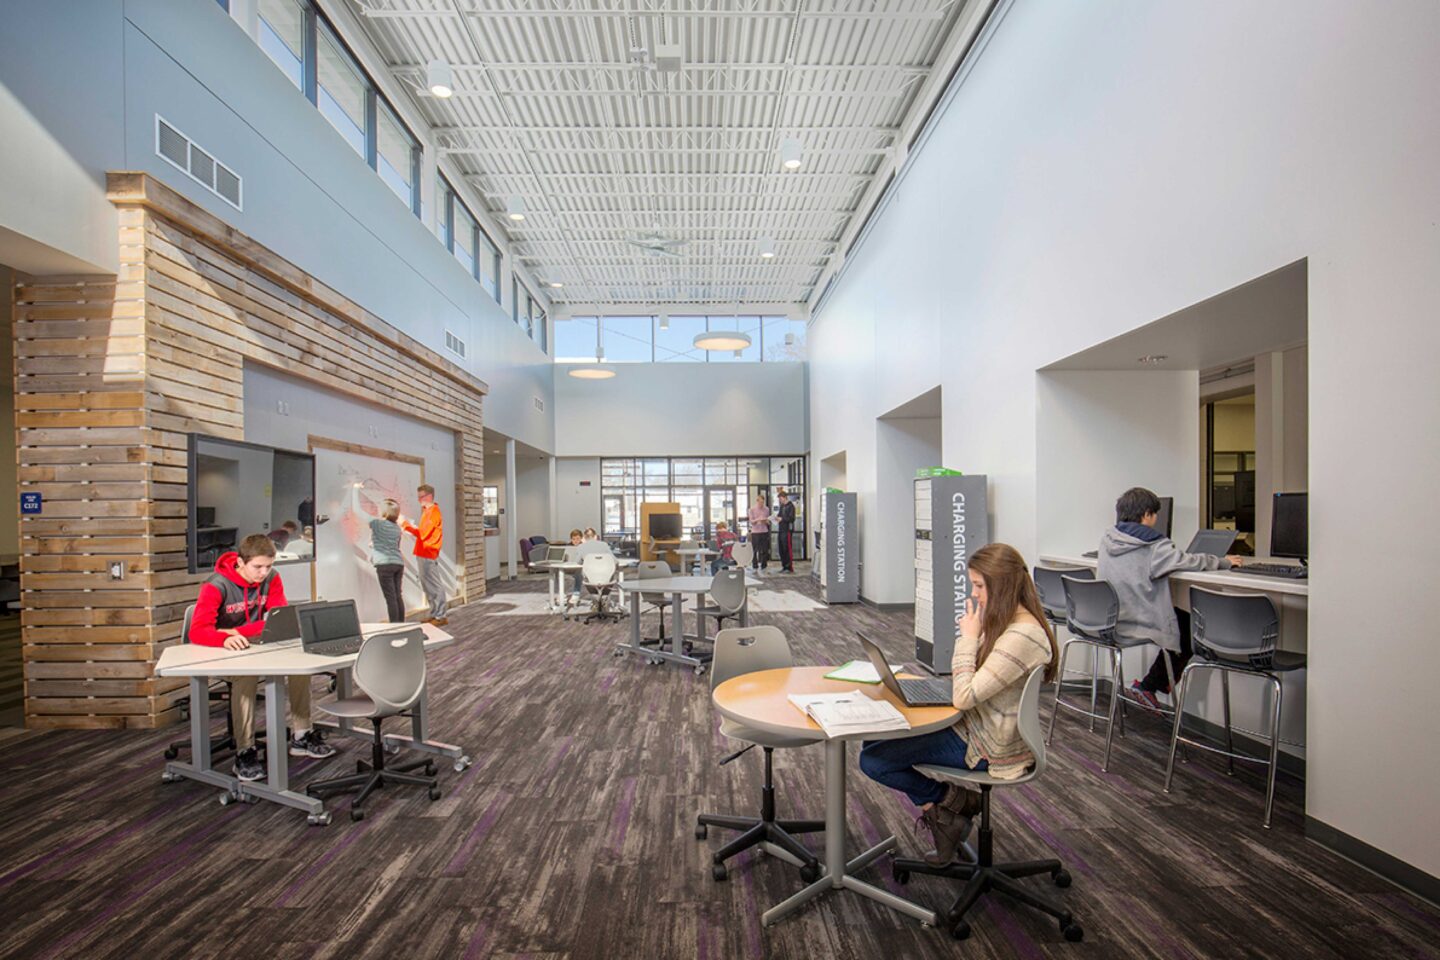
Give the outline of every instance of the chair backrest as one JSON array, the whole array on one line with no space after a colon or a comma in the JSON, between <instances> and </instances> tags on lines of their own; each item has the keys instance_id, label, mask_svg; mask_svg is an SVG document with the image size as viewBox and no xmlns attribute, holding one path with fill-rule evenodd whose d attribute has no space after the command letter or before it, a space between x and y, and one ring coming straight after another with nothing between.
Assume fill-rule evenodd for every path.
<instances>
[{"instance_id":1,"label":"chair backrest","mask_svg":"<svg viewBox=\"0 0 1440 960\"><path fill-rule=\"evenodd\" d=\"M640 580L667 578L673 575L668 562L662 561L645 561L638 564L637 571Z\"/></svg>"},{"instance_id":2,"label":"chair backrest","mask_svg":"<svg viewBox=\"0 0 1440 960\"><path fill-rule=\"evenodd\" d=\"M1092 640L1108 643L1116 642L1116 629L1119 613L1119 600L1113 588L1107 581L1096 579L1084 579L1067 575L1062 575L1066 601L1066 627L1072 634Z\"/></svg>"},{"instance_id":3,"label":"chair backrest","mask_svg":"<svg viewBox=\"0 0 1440 960\"><path fill-rule=\"evenodd\" d=\"M1033 570L1033 576L1044 612L1049 620L1055 623L1064 623L1067 616L1067 607L1062 576L1069 576L1079 579L1094 579L1094 571L1084 568L1056 568L1037 565Z\"/></svg>"},{"instance_id":4,"label":"chair backrest","mask_svg":"<svg viewBox=\"0 0 1440 960\"><path fill-rule=\"evenodd\" d=\"M1192 642L1196 654L1207 660L1238 661L1259 669L1267 669L1273 664L1279 633L1279 617L1274 603L1267 595L1224 593L1192 586L1190 592Z\"/></svg>"},{"instance_id":5,"label":"chair backrest","mask_svg":"<svg viewBox=\"0 0 1440 960\"><path fill-rule=\"evenodd\" d=\"M599 587L608 585L616 581L618 570L618 561L611 553L591 553L584 555L581 559L583 582L589 587Z\"/></svg>"},{"instance_id":6,"label":"chair backrest","mask_svg":"<svg viewBox=\"0 0 1440 960\"><path fill-rule=\"evenodd\" d=\"M531 562L531 550L532 544L530 538L520 538L518 541L522 563L528 566Z\"/></svg>"},{"instance_id":7,"label":"chair backrest","mask_svg":"<svg viewBox=\"0 0 1440 960\"><path fill-rule=\"evenodd\" d=\"M710 675L712 690L721 683L736 676L761 670L791 667L793 662L787 639L778 627L766 625L741 628L729 628L719 631L715 638Z\"/></svg>"},{"instance_id":8,"label":"chair backrest","mask_svg":"<svg viewBox=\"0 0 1440 960\"><path fill-rule=\"evenodd\" d=\"M377 716L390 716L409 708L417 701L425 686L426 666L423 645L424 630L416 626L404 630L370 635L362 644L355 662L353 675L357 686L376 703Z\"/></svg>"},{"instance_id":9,"label":"chair backrest","mask_svg":"<svg viewBox=\"0 0 1440 960\"><path fill-rule=\"evenodd\" d=\"M1040 704L1041 688L1044 681L1045 667L1041 666L1032 671L1023 688L1017 716L1018 732L1034 756L1034 767L1030 777L1038 777L1044 772L1046 765L1046 745L1040 715Z\"/></svg>"},{"instance_id":10,"label":"chair backrest","mask_svg":"<svg viewBox=\"0 0 1440 960\"><path fill-rule=\"evenodd\" d=\"M748 542L736 542L733 547L731 553L731 559L740 567L748 567L753 563L754 557L754 549L752 544Z\"/></svg>"},{"instance_id":11,"label":"chair backrest","mask_svg":"<svg viewBox=\"0 0 1440 960\"><path fill-rule=\"evenodd\" d=\"M182 635L181 642L187 644L191 642L190 635L196 605L191 603L186 609L183 616Z\"/></svg>"},{"instance_id":12,"label":"chair backrest","mask_svg":"<svg viewBox=\"0 0 1440 960\"><path fill-rule=\"evenodd\" d=\"M548 537L541 535L536 535L529 538L531 545L538 546L548 544Z\"/></svg>"},{"instance_id":13,"label":"chair backrest","mask_svg":"<svg viewBox=\"0 0 1440 960\"><path fill-rule=\"evenodd\" d=\"M745 603L746 597L745 573L743 568L736 567L722 570L714 576L708 592L718 608L728 614L738 613Z\"/></svg>"}]
</instances>

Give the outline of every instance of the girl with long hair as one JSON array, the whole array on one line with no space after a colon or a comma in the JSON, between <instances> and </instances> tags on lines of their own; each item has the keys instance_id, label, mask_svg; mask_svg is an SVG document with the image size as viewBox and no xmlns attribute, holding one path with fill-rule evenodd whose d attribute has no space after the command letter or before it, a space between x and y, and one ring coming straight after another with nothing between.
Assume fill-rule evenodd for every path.
<instances>
[{"instance_id":1,"label":"girl with long hair","mask_svg":"<svg viewBox=\"0 0 1440 960\"><path fill-rule=\"evenodd\" d=\"M930 764L988 772L1001 780L1021 776L1035 760L1018 731L1018 706L1025 681L1036 667L1046 667L1045 679L1051 682L1058 657L1055 639L1043 613L1036 588L1021 554L1010 545L995 543L975 551L968 563L971 590L952 659L953 704L962 713L953 727L917 737L866 742L860 756L860 767L868 777L906 794L921 811L920 821L930 829L936 848L926 861L942 864L951 862L970 832L971 820L980 808L979 792L929 779L913 769L916 765Z\"/></svg>"}]
</instances>

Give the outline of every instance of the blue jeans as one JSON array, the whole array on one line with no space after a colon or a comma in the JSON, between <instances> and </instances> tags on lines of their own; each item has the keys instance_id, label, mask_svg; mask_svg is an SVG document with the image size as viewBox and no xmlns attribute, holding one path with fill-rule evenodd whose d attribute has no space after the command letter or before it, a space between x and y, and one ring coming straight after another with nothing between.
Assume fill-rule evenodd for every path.
<instances>
[{"instance_id":1,"label":"blue jeans","mask_svg":"<svg viewBox=\"0 0 1440 960\"><path fill-rule=\"evenodd\" d=\"M929 778L912 769L917 765L929 764L971 770L966 761L967 744L951 726L939 731L908 738L865 742L860 755L860 766L865 775L886 786L904 792L916 806L940 802L946 794L947 784ZM982 758L973 769L982 771L988 769L988 761Z\"/></svg>"}]
</instances>

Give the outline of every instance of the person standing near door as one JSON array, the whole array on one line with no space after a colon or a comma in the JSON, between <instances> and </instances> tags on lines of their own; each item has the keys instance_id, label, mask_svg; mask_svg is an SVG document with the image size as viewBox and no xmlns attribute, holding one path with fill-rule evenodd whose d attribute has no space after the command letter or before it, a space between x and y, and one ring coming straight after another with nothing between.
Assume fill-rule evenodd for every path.
<instances>
[{"instance_id":1,"label":"person standing near door","mask_svg":"<svg viewBox=\"0 0 1440 960\"><path fill-rule=\"evenodd\" d=\"M754 504L748 512L749 530L750 540L754 547L752 567L758 570L765 570L768 564L770 549L770 525L771 511L763 493L757 493Z\"/></svg>"},{"instance_id":2,"label":"person standing near door","mask_svg":"<svg viewBox=\"0 0 1440 960\"><path fill-rule=\"evenodd\" d=\"M417 489L418 499L422 506L422 513L418 527L402 517L402 528L415 537L414 554L417 559L421 584L430 608L426 622L440 626L447 625L447 599L442 577L440 558L443 541L443 519L440 509L434 500L434 487L428 484L422 484Z\"/></svg>"},{"instance_id":3,"label":"person standing near door","mask_svg":"<svg viewBox=\"0 0 1440 960\"><path fill-rule=\"evenodd\" d=\"M791 502L786 491L780 490L778 494L779 503L778 512L778 549L782 571L794 574L792 534L796 516L796 506Z\"/></svg>"}]
</instances>

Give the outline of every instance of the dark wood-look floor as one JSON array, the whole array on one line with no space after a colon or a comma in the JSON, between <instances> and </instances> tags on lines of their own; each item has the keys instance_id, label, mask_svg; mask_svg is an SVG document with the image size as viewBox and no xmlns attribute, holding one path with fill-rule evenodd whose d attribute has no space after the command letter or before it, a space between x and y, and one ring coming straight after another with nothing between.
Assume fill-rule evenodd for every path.
<instances>
[{"instance_id":1,"label":"dark wood-look floor","mask_svg":"<svg viewBox=\"0 0 1440 960\"><path fill-rule=\"evenodd\" d=\"M720 840L695 841L692 818L702 809L751 813L758 805L759 756L716 767L728 745L717 735L704 680L685 670L611 658L612 643L628 626L584 626L549 617L499 616L476 605L451 617L460 644L431 658L435 736L465 744L476 763L463 775L442 769L443 799L431 804L419 790L396 789L374 800L367 820L352 824L340 799L332 826L313 828L296 812L266 804L219 806L213 788L160 782L162 745L178 732L0 732L0 956L15 957L532 958L1082 957L1438 957L1440 912L1302 838L1298 783L1282 782L1273 831L1261 830L1258 777L1228 778L1212 759L1192 759L1169 797L1159 792L1164 730L1155 719L1135 718L1108 775L1099 772L1100 737L1063 716L1046 778L997 797L997 853L1004 858L1059 855L1075 877L1064 896L1087 932L1084 944L1065 943L1054 925L1003 899L991 899L975 917L973 938L964 945L853 894L833 894L768 930L759 914L800 885L793 869L762 856L740 859L725 884L711 881L707 857ZM908 618L856 606L765 617L788 632L799 663L832 663L854 655L852 628L863 627L899 654L907 648ZM895 795L860 776L852 754L849 806L852 850L894 831L912 852L911 810ZM821 815L823 753L811 748L776 754L781 809L797 815ZM948 881L916 877L908 895L943 908L956 892ZM351 743L333 762L296 764L298 779L343 771L365 749ZM869 872L873 881L893 887L884 865ZM808 578L784 578L785 588L811 590ZM507 589L543 591L538 578Z\"/></svg>"}]
</instances>

